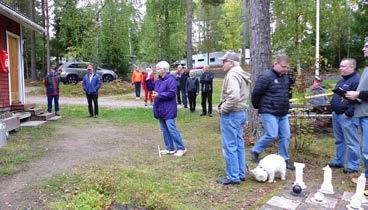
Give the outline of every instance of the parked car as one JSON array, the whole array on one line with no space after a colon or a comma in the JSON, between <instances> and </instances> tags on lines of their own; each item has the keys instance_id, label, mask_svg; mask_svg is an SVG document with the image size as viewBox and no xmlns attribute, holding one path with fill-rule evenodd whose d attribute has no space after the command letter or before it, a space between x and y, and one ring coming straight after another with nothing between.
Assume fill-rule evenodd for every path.
<instances>
[{"instance_id":1,"label":"parked car","mask_svg":"<svg viewBox=\"0 0 368 210\"><path fill-rule=\"evenodd\" d=\"M87 72L87 65L91 63L87 62L67 62L63 64L57 69L60 74L61 81L65 84L76 84L83 79L83 77ZM99 67L97 67L97 71L96 71L101 77L104 82L110 82L117 79L118 77L116 73L112 70L107 69L103 69Z\"/></svg>"}]
</instances>

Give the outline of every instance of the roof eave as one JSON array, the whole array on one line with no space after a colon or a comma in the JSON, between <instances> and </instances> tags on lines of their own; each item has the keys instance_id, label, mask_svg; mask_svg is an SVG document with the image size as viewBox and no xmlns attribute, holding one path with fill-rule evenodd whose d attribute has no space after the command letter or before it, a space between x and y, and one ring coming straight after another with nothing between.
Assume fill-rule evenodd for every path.
<instances>
[{"instance_id":1,"label":"roof eave","mask_svg":"<svg viewBox=\"0 0 368 210\"><path fill-rule=\"evenodd\" d=\"M43 27L28 19L22 16L16 12L1 4L0 5L0 14L2 14L7 17L32 30L38 31L38 32L42 33L46 30Z\"/></svg>"}]
</instances>

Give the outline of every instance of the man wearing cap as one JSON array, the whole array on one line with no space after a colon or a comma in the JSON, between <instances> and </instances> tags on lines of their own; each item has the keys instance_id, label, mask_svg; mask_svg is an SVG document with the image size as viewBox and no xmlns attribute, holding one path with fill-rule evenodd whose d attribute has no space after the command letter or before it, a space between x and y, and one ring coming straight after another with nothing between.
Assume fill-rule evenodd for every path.
<instances>
[{"instance_id":1,"label":"man wearing cap","mask_svg":"<svg viewBox=\"0 0 368 210\"><path fill-rule=\"evenodd\" d=\"M344 173L356 173L359 171L360 159L360 144L358 138L358 119L354 115L354 102L334 92L331 102L332 116L332 126L335 139L336 151L335 158L329 162L329 166L332 168L341 168L345 167L343 170ZM359 75L355 72L356 64L355 59L350 58L346 58L341 61L339 69L342 78L336 83L335 89L339 89L343 91L355 91L359 84Z\"/></svg>"},{"instance_id":2,"label":"man wearing cap","mask_svg":"<svg viewBox=\"0 0 368 210\"><path fill-rule=\"evenodd\" d=\"M314 81L312 86L310 89L311 94L314 95L322 94L326 93L326 91L322 86L322 80L319 76L315 76L314 79ZM310 104L314 106L317 106L329 104L329 102L327 96L321 96L319 97L311 98L309 101Z\"/></svg>"},{"instance_id":3,"label":"man wearing cap","mask_svg":"<svg viewBox=\"0 0 368 210\"><path fill-rule=\"evenodd\" d=\"M166 148L165 150L161 150L159 154L165 155L169 155L173 154L175 156L180 157L186 154L187 150L183 142L182 138L178 129L176 125L177 109L176 96L176 84L175 77L169 72L170 66L168 62L164 61L160 61L156 66L156 69L158 73L158 80L156 80L155 85L154 92L153 90L154 102L153 107L154 117L159 120L161 130L163 134L164 141Z\"/></svg>"},{"instance_id":4,"label":"man wearing cap","mask_svg":"<svg viewBox=\"0 0 368 210\"><path fill-rule=\"evenodd\" d=\"M243 129L247 116L247 109L249 108L248 101L250 90L250 75L243 70L240 66L238 53L229 51L224 56L219 59L223 61L223 68L226 75L223 82L221 97L221 101L218 107L220 115L220 122L223 153L226 166L226 176L218 179L217 183L224 185L229 185L240 184L240 181L244 181L246 176L246 169L245 148L243 136Z\"/></svg>"},{"instance_id":5,"label":"man wearing cap","mask_svg":"<svg viewBox=\"0 0 368 210\"><path fill-rule=\"evenodd\" d=\"M98 90L100 89L101 85L101 80L98 74L93 71L93 66L90 64L88 64L87 69L88 73L83 77L83 88L86 94L87 99L88 103L88 108L90 117L94 117L97 118L99 114L98 105ZM92 107L92 102L93 100L94 107Z\"/></svg>"},{"instance_id":6,"label":"man wearing cap","mask_svg":"<svg viewBox=\"0 0 368 210\"><path fill-rule=\"evenodd\" d=\"M359 84L356 91L348 91L345 96L351 100L357 100L360 102L355 104L354 116L358 118L362 136L362 147L363 159L365 167L365 177L368 178L368 66L366 66L362 75L361 75ZM367 37L364 45L362 50L364 54L365 59L368 59L368 37ZM357 178L353 178L352 181L357 183ZM368 195L368 190L366 190L364 195Z\"/></svg>"},{"instance_id":7,"label":"man wearing cap","mask_svg":"<svg viewBox=\"0 0 368 210\"><path fill-rule=\"evenodd\" d=\"M260 137L254 146L251 151L251 162L259 162L259 154L260 154L278 138L279 140L278 154L283 157L289 170L293 170L296 168L291 164L289 162L289 156L288 151L291 135L288 117L289 105L289 95L290 79L288 73L289 57L286 55L281 54L276 56L274 64L272 68L262 72L257 79L252 94L252 103L254 108L258 109L258 112L261 116L264 132L263 136Z\"/></svg>"}]
</instances>

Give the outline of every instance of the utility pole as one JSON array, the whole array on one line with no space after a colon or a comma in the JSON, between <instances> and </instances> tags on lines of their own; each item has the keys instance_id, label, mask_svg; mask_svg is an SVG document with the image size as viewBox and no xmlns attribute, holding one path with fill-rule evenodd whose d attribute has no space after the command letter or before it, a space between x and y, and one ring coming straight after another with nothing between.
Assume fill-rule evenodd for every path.
<instances>
[{"instance_id":1,"label":"utility pole","mask_svg":"<svg viewBox=\"0 0 368 210\"><path fill-rule=\"evenodd\" d=\"M319 33L320 33L320 0L316 0L316 55L315 53L316 58L315 69L315 75L318 76L319 76L320 72L319 73L320 67L320 61L319 57L320 57L319 53L320 37Z\"/></svg>"}]
</instances>

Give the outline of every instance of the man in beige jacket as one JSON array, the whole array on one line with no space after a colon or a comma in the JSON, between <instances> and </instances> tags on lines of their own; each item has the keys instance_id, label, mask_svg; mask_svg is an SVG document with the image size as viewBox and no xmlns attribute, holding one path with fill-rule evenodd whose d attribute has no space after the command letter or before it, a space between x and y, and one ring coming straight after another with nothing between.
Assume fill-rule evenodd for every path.
<instances>
[{"instance_id":1,"label":"man in beige jacket","mask_svg":"<svg viewBox=\"0 0 368 210\"><path fill-rule=\"evenodd\" d=\"M247 115L246 111L249 106L248 101L251 83L249 74L243 71L239 64L239 56L234 52L228 52L219 60L223 60L223 68L226 74L223 84L221 98L221 102L219 106L220 119L223 153L226 165L226 176L218 179L217 183L224 185L235 184L240 184L240 181L245 181L246 173L245 147L243 137L243 128L246 121Z\"/></svg>"}]
</instances>

